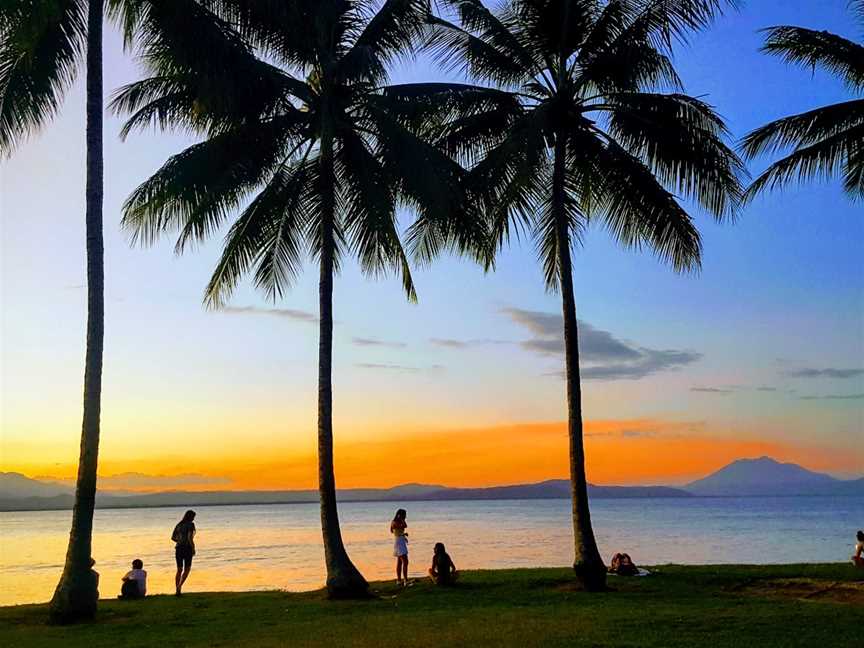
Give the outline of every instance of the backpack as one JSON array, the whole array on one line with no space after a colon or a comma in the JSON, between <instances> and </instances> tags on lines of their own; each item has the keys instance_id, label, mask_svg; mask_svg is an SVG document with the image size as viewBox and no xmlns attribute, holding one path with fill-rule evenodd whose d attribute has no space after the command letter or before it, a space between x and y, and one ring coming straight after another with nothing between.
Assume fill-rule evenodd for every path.
<instances>
[{"instance_id":1,"label":"backpack","mask_svg":"<svg viewBox=\"0 0 864 648\"><path fill-rule=\"evenodd\" d=\"M181 529L182 522L176 525L172 533L171 540L176 543L181 543L184 539L184 535Z\"/></svg>"},{"instance_id":2,"label":"backpack","mask_svg":"<svg viewBox=\"0 0 864 648\"><path fill-rule=\"evenodd\" d=\"M632 576L638 574L638 570L628 553L616 553L612 559L609 572L624 576Z\"/></svg>"}]
</instances>

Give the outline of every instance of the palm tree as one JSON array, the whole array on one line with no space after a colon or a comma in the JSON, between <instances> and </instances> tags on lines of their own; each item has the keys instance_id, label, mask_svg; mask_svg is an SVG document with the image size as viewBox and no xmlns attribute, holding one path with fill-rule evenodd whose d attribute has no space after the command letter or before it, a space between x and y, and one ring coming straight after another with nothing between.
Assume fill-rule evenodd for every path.
<instances>
[{"instance_id":1,"label":"palm tree","mask_svg":"<svg viewBox=\"0 0 864 648\"><path fill-rule=\"evenodd\" d=\"M366 3L340 0L200 0L180 9L172 2L155 3L134 19L156 27L143 29L140 45L150 77L120 90L113 102L114 109L131 114L125 130L152 125L187 128L204 136L204 140L174 156L131 194L124 207L124 224L140 242L149 243L168 230L179 231L176 250L182 252L190 242L207 238L232 214L239 213L224 241L224 250L205 292L205 305L216 308L224 304L241 278L251 272L254 284L273 300L281 298L302 266L305 254L316 259L319 267L318 459L321 518L329 594L334 597L364 596L368 585L351 561L344 546L338 520L333 459L332 389L333 281L344 256L356 256L364 273L377 275L395 270L410 301L417 298L397 226L396 209L400 203L414 208L418 215L406 238L420 258L429 258L445 247L467 251L484 247L487 235L481 222L473 224L460 213L461 166L410 131L392 113L386 84L388 64L408 53L425 28L428 10L425 0L386 0L374 14Z\"/></svg>"},{"instance_id":2,"label":"palm tree","mask_svg":"<svg viewBox=\"0 0 864 648\"><path fill-rule=\"evenodd\" d=\"M854 199L864 198L864 70L864 46L832 33L791 26L779 26L766 29L767 36L762 51L780 57L787 62L804 65L813 69L819 67L841 78L856 98L773 121L751 132L743 139L743 152L749 159L764 153L792 149L791 153L770 165L752 184L745 197L749 200L761 191L783 187L793 180L801 181L830 177L842 172L844 192ZM860 25L864 26L864 0L853 0L852 4Z\"/></svg>"},{"instance_id":3,"label":"palm tree","mask_svg":"<svg viewBox=\"0 0 864 648\"><path fill-rule=\"evenodd\" d=\"M454 22L437 16L429 47L444 67L461 69L475 84L441 84L414 88L425 99L426 112L415 112L416 127L441 133L434 143L472 166L469 182L486 197L485 208L499 243L507 242L510 232L527 228L534 238L548 289L561 293L564 330L565 365L576 577L586 589L597 590L605 587L605 568L598 551L590 519L585 470L577 320L572 278L571 251L593 218L597 220L626 248L648 247L677 271L695 270L700 266L701 241L690 215L673 192L696 202L720 221L733 215L739 202L741 163L723 141L727 129L707 104L680 92L681 83L669 58L672 42L706 25L721 8L722 0L507 0L491 11L479 0L445 0Z\"/></svg>"},{"instance_id":4,"label":"palm tree","mask_svg":"<svg viewBox=\"0 0 864 648\"><path fill-rule=\"evenodd\" d=\"M84 60L86 69L86 189L87 327L81 443L72 524L64 569L50 605L51 618L61 623L91 617L96 613L98 580L90 565L93 517L95 500L100 423L104 317L104 279L102 213L103 193L102 2L81 0L4 0L0 6L0 153L7 155L28 135L44 126L56 113L64 95L74 81Z\"/></svg>"}]
</instances>

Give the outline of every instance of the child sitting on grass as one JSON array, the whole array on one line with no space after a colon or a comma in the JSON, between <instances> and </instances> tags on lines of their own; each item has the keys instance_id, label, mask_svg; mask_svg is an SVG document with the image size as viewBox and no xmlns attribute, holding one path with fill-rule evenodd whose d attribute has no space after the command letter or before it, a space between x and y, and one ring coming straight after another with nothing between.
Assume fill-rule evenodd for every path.
<instances>
[{"instance_id":1,"label":"child sitting on grass","mask_svg":"<svg viewBox=\"0 0 864 648\"><path fill-rule=\"evenodd\" d=\"M147 573L143 568L143 562L139 558L132 561L132 568L128 573L121 578L123 582L119 598L128 599L141 598L146 595L146 581Z\"/></svg>"},{"instance_id":2,"label":"child sitting on grass","mask_svg":"<svg viewBox=\"0 0 864 648\"><path fill-rule=\"evenodd\" d=\"M432 580L438 585L448 585L454 583L458 577L458 573L453 562L447 553L444 544L439 542L435 544L432 565L428 572Z\"/></svg>"}]
</instances>

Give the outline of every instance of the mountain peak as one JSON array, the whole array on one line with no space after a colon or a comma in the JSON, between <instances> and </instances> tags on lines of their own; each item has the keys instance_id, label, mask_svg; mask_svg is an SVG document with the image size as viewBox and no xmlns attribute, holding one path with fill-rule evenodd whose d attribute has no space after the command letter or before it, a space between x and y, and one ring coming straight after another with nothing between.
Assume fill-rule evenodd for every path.
<instances>
[{"instance_id":1,"label":"mountain peak","mask_svg":"<svg viewBox=\"0 0 864 648\"><path fill-rule=\"evenodd\" d=\"M688 484L685 488L698 495L714 495L718 496L752 494L756 492L766 495L792 495L809 493L815 487L824 487L840 481L826 474L814 472L793 463L782 463L767 455L754 459L740 459L732 462L704 478Z\"/></svg>"}]
</instances>

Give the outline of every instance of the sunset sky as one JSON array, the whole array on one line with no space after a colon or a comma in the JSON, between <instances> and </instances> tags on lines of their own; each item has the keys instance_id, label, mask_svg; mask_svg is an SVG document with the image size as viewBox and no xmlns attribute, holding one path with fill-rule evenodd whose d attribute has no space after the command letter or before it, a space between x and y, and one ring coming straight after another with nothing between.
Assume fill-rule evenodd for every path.
<instances>
[{"instance_id":1,"label":"sunset sky","mask_svg":"<svg viewBox=\"0 0 864 648\"><path fill-rule=\"evenodd\" d=\"M843 476L864 474L864 218L833 182L767 195L750 206L735 225L718 225L699 215L704 245L703 272L697 276L678 276L647 253L622 252L600 228L592 228L574 259L574 279L582 339L588 478L599 484L684 483L737 458L765 455ZM105 487L294 488L314 487L317 354L317 274L308 270L285 300L272 305L244 284L224 312L205 311L201 295L219 251L220 239L177 258L170 238L150 249L131 248L119 225L122 200L169 156L194 141L185 136L147 132L119 142L120 119L106 120L106 335L100 473ZM446 258L415 273L420 304L407 304L397 280L366 280L348 263L335 287L334 390L337 482L341 487L384 486L410 482L489 486L567 476L567 460L559 298L546 293L532 246L525 241L502 254L494 275L460 259ZM0 470L59 478L74 476L79 442L85 322L83 197L84 155L83 76L54 124L0 165L2 249L0 308ZM758 27L794 23L858 38L843 0L753 0L678 51L677 64L689 93L715 104L736 137L771 119L849 97L840 83L760 55ZM112 90L138 76L114 29L106 31L106 90ZM394 81L438 80L442 75L423 59L395 70ZM130 472L160 477L149 479L110 476Z\"/></svg>"}]
</instances>

